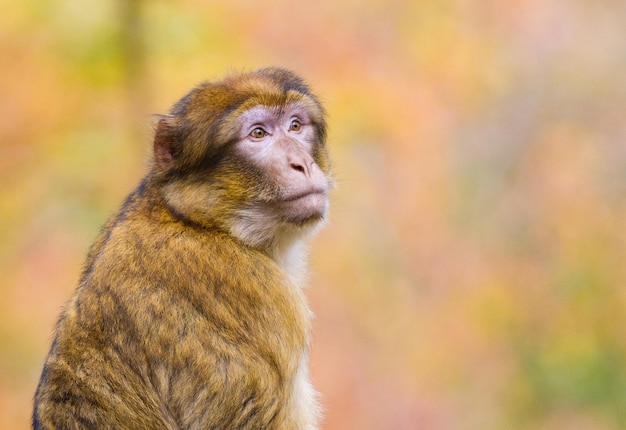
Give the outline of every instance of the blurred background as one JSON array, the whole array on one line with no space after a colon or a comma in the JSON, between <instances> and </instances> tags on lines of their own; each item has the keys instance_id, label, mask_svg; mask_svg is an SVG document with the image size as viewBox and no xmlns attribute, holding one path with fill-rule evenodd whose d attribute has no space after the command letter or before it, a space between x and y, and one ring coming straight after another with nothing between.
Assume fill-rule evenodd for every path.
<instances>
[{"instance_id":1,"label":"blurred background","mask_svg":"<svg viewBox=\"0 0 626 430\"><path fill-rule=\"evenodd\" d=\"M146 172L154 114L163 113L196 83L232 72L278 64L301 73L323 98L329 114L329 140L338 187L333 193L330 225L313 241L309 295L316 317L311 367L325 410L324 429L626 429L626 155L626 3L619 0L376 0L258 1L75 0L39 1L0 0L0 389L0 429L25 429L29 426L32 398L58 313L75 287L86 251L102 225Z\"/></svg>"}]
</instances>

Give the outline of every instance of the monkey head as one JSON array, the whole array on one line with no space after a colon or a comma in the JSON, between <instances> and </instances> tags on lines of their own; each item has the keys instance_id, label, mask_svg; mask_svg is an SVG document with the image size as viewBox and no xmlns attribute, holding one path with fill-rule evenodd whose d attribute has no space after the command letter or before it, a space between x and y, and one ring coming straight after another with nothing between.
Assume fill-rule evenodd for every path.
<instances>
[{"instance_id":1,"label":"monkey head","mask_svg":"<svg viewBox=\"0 0 626 430\"><path fill-rule=\"evenodd\" d=\"M154 140L154 165L151 176L156 183L165 202L176 217L203 227L221 229L252 246L270 248L279 242L292 240L312 230L326 218L328 205L328 192L332 185L329 157L326 148L326 132L325 113L320 103L300 77L289 71L277 68L266 68L251 73L232 75L219 82L206 82L198 86L176 103L169 114L159 117Z\"/></svg>"}]
</instances>

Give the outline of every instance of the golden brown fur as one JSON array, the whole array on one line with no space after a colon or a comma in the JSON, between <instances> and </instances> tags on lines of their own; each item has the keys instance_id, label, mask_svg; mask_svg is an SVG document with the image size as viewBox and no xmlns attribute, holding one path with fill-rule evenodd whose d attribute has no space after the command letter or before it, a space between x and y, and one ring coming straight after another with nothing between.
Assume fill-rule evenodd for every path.
<instances>
[{"instance_id":1,"label":"golden brown fur","mask_svg":"<svg viewBox=\"0 0 626 430\"><path fill-rule=\"evenodd\" d=\"M128 197L119 213L109 220L89 252L78 287L58 321L55 338L45 364L35 398L34 429L317 429L318 411L306 371L310 326L308 305L297 281L301 275L285 262L295 258L289 254L301 248L300 241L324 219L326 207L296 219L276 210L276 200L284 191L284 185L236 151L242 114L255 106L274 109L297 105L306 111L312 127L310 154L324 177L328 178L329 162L325 147L325 126L322 107L299 78L290 72L274 68L230 77L216 83L206 83L191 91L160 121L155 134L155 162L138 188Z\"/></svg>"}]
</instances>

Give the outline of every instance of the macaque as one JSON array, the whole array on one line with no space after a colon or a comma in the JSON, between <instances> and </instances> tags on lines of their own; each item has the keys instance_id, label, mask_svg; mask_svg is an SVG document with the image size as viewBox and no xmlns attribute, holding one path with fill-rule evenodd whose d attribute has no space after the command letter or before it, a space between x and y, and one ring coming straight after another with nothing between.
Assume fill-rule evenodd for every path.
<instances>
[{"instance_id":1,"label":"macaque","mask_svg":"<svg viewBox=\"0 0 626 430\"><path fill-rule=\"evenodd\" d=\"M198 85L173 106L169 114L157 118L150 169L137 188L127 198L119 211L107 222L89 252L77 288L61 314L35 396L33 429L318 429L320 412L308 370L311 313L302 290L308 238L327 220L328 194L333 185L327 148L325 113L319 101L300 77L282 68L268 68Z\"/></svg>"}]
</instances>

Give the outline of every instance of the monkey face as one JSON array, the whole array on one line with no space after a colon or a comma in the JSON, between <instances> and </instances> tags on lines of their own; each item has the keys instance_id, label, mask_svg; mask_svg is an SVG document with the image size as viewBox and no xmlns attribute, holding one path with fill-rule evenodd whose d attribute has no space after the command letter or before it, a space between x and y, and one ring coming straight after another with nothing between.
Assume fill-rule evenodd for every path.
<instances>
[{"instance_id":1,"label":"monkey face","mask_svg":"<svg viewBox=\"0 0 626 430\"><path fill-rule=\"evenodd\" d=\"M324 220L328 206L328 192L331 185L329 160L325 145L326 130L323 108L298 76L285 70L270 68L246 74L229 77L219 82L201 84L174 106L170 115L160 119L155 138L155 175L163 182L162 191L167 203L176 214L197 224L224 229L234 236L253 246L261 246L301 235Z\"/></svg>"},{"instance_id":2,"label":"monkey face","mask_svg":"<svg viewBox=\"0 0 626 430\"><path fill-rule=\"evenodd\" d=\"M229 220L229 229L235 236L253 244L273 242L278 238L297 236L312 229L325 219L328 208L328 193L333 183L329 175L327 153L315 124L317 111L308 109L306 99L302 99L275 106L255 105L237 114L236 139L230 147L230 158L223 164L239 171L236 184L226 180L229 185L224 187L236 190L231 195L243 196Z\"/></svg>"},{"instance_id":3,"label":"monkey face","mask_svg":"<svg viewBox=\"0 0 626 430\"><path fill-rule=\"evenodd\" d=\"M301 224L323 218L327 209L329 180L314 158L314 149L318 144L310 116L305 107L296 102L280 108L258 105L244 112L239 119L239 135L235 147L237 157L247 161L252 166L250 179L257 184L251 184L257 195L251 197L268 212L273 212L275 216L286 221Z\"/></svg>"}]
</instances>

